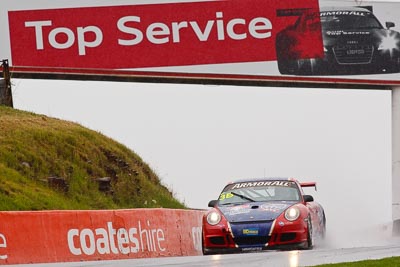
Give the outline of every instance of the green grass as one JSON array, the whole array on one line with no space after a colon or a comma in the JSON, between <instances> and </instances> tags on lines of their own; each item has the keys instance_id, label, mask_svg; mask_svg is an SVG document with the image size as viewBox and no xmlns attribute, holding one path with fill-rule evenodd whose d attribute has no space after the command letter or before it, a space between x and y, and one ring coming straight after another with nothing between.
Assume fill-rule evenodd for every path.
<instances>
[{"instance_id":1,"label":"green grass","mask_svg":"<svg viewBox=\"0 0 400 267\"><path fill-rule=\"evenodd\" d=\"M109 209L155 207L184 208L183 204L176 200L171 192L161 183L159 178L141 158L128 148L101 134L83 127L78 124L0 106L0 210L40 210L63 209ZM68 185L68 191L64 192L50 187L47 178L52 176L64 178ZM100 191L95 178L111 177L112 192L105 193Z\"/></svg>"},{"instance_id":2,"label":"green grass","mask_svg":"<svg viewBox=\"0 0 400 267\"><path fill-rule=\"evenodd\" d=\"M400 267L400 257L390 257L392 258L388 258L377 260L369 260L354 262L346 263L328 264L322 265L318 265L318 267Z\"/></svg>"}]
</instances>

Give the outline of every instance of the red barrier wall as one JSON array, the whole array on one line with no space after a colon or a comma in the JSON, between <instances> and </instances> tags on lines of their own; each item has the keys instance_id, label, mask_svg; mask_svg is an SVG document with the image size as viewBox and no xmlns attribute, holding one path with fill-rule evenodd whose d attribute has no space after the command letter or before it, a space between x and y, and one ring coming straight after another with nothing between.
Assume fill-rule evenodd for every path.
<instances>
[{"instance_id":1,"label":"red barrier wall","mask_svg":"<svg viewBox=\"0 0 400 267\"><path fill-rule=\"evenodd\" d=\"M26 212L0 212L0 265L6 264L61 262L139 258L168 256L201 255L201 218L203 211L163 209L133 209L131 210L75 211L48 211Z\"/></svg>"}]
</instances>

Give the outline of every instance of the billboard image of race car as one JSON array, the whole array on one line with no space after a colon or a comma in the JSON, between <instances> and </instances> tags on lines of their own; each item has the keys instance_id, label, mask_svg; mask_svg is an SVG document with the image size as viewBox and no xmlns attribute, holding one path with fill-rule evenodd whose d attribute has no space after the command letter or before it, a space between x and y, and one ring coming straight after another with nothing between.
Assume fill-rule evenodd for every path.
<instances>
[{"instance_id":1,"label":"billboard image of race car","mask_svg":"<svg viewBox=\"0 0 400 267\"><path fill-rule=\"evenodd\" d=\"M271 249L309 249L313 247L315 240L319 240L325 236L326 222L324 210L320 204L314 201L313 196L304 194L302 187L316 187L316 182L300 183L296 179L271 178L241 180L227 184L220 194L218 200L214 200L209 203L210 210L203 216L202 227L202 247L204 255L219 253L223 253L266 250Z\"/></svg>"},{"instance_id":2,"label":"billboard image of race car","mask_svg":"<svg viewBox=\"0 0 400 267\"><path fill-rule=\"evenodd\" d=\"M277 34L276 41L276 48L278 68L281 74L300 75L342 75L365 74L396 73L400 71L400 33L391 29L396 25L392 22L386 22L384 28L372 11L372 5L363 7L321 7L318 12L309 10L280 10L277 16L299 16L295 23ZM318 36L318 31L322 32L322 50L320 55L309 55L306 47L301 45L303 39L312 36Z\"/></svg>"}]
</instances>

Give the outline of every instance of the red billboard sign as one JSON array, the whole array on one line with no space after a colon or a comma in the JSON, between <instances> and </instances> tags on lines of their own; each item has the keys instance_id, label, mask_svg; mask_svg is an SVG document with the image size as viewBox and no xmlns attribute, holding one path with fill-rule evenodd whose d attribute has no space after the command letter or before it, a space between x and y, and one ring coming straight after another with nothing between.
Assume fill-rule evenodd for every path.
<instances>
[{"instance_id":1,"label":"red billboard sign","mask_svg":"<svg viewBox=\"0 0 400 267\"><path fill-rule=\"evenodd\" d=\"M17 3L6 1L0 2L0 19L2 14L8 19L6 24L0 22L0 36L5 42L0 42L0 57L9 59L15 77L39 77L56 78L89 76L94 79L115 80L117 76L136 81L138 76L165 82L159 77L171 80L170 76L187 78L184 82L191 82L195 80L235 80L239 77L244 77L242 81L263 81L323 83L400 85L400 33L399 4L395 2L360 1L346 0L339 2L332 0L175 0L121 0L116 4L110 0L101 1L85 0L75 3L56 3L52 1L38 3L22 0Z\"/></svg>"},{"instance_id":2,"label":"red billboard sign","mask_svg":"<svg viewBox=\"0 0 400 267\"><path fill-rule=\"evenodd\" d=\"M230 0L228 1L216 1L97 7L14 11L8 13L9 18L12 64L18 66L36 66L78 68L103 68L119 69L147 67L174 66L263 61L276 61L276 34L297 20L296 16L278 16L277 10L298 9L318 10L318 0L308 0L285 1L277 0ZM314 56L323 57L322 39L319 30L301 40L303 46L308 47L308 52Z\"/></svg>"}]
</instances>

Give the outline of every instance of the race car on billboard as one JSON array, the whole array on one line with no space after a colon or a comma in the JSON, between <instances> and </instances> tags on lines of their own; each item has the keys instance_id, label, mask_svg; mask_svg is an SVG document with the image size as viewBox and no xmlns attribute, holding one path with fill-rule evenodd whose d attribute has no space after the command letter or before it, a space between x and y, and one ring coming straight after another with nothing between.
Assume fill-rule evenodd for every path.
<instances>
[{"instance_id":1,"label":"race car on billboard","mask_svg":"<svg viewBox=\"0 0 400 267\"><path fill-rule=\"evenodd\" d=\"M230 183L221 192L218 200L212 200L209 204L210 209L203 217L202 226L202 246L204 255L218 253L223 253L272 249L309 249L313 247L314 241L325 237L326 222L324 210L321 205L314 201L313 196L303 194L302 187L316 187L316 182L300 183L294 179L263 179L242 180Z\"/></svg>"},{"instance_id":2,"label":"race car on billboard","mask_svg":"<svg viewBox=\"0 0 400 267\"><path fill-rule=\"evenodd\" d=\"M303 10L278 10L278 16L299 16L295 24L288 27L277 34L276 43L277 62L280 74L302 75L353 74L367 74L392 73L400 71L400 33L391 29L396 25L392 22L386 22L385 29L372 12L372 6L365 7L321 7L319 12ZM322 32L322 42L320 55L310 55L306 46L301 45L304 38L319 36L318 31ZM318 45L318 41L313 44Z\"/></svg>"}]
</instances>

